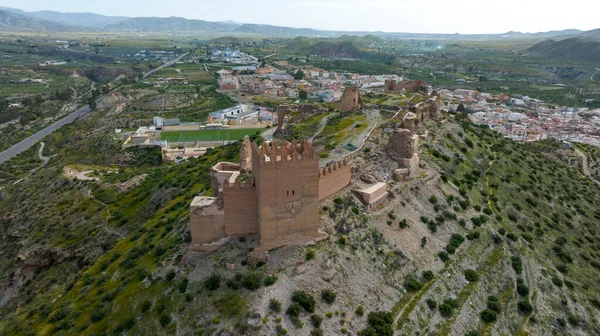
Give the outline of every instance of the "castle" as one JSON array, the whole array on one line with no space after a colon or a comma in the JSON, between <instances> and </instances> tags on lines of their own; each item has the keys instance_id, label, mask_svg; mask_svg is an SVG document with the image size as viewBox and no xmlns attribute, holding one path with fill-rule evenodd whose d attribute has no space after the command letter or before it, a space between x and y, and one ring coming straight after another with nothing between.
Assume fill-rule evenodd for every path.
<instances>
[{"instance_id":1,"label":"castle","mask_svg":"<svg viewBox=\"0 0 600 336\"><path fill-rule=\"evenodd\" d=\"M268 250L287 245L303 244L323 238L324 234L320 232L319 201L334 195L350 184L351 176L350 166L347 159L330 163L320 170L318 154L309 140L287 142L283 140L280 146L273 142L263 142L261 146L253 143L246 136L241 147L239 164L224 162L219 163L211 168L211 197L201 196L195 198L190 207L190 227L193 249L201 250L215 242L230 235L238 237L258 234L259 249Z\"/></svg>"}]
</instances>

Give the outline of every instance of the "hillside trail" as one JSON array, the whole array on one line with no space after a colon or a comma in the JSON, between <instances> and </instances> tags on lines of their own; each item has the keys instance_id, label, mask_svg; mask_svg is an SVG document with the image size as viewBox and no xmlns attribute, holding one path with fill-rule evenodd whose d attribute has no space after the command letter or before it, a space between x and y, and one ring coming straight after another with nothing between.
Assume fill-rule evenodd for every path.
<instances>
[{"instance_id":1,"label":"hillside trail","mask_svg":"<svg viewBox=\"0 0 600 336\"><path fill-rule=\"evenodd\" d=\"M582 159L582 169L585 176L589 178L597 184L600 185L600 182L595 179L594 178L591 173L589 168L587 156L583 152L576 148L574 148L574 150Z\"/></svg>"},{"instance_id":2,"label":"hillside trail","mask_svg":"<svg viewBox=\"0 0 600 336\"><path fill-rule=\"evenodd\" d=\"M23 181L42 168L48 163L51 157L47 157L43 156L43 150L45 146L45 142L40 142L40 148L38 152L38 156L42 163L41 165L33 169L24 177L14 182L13 185L15 185Z\"/></svg>"}]
</instances>

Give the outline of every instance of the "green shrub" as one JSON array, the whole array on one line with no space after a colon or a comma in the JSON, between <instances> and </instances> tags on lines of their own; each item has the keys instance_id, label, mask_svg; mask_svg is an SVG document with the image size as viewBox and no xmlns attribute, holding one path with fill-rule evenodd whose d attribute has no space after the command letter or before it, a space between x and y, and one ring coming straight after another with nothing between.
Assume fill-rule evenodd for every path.
<instances>
[{"instance_id":1,"label":"green shrub","mask_svg":"<svg viewBox=\"0 0 600 336\"><path fill-rule=\"evenodd\" d=\"M406 219L402 219L404 220L400 221L399 226L399 228L408 228L409 226Z\"/></svg>"},{"instance_id":2,"label":"green shrub","mask_svg":"<svg viewBox=\"0 0 600 336\"><path fill-rule=\"evenodd\" d=\"M149 300L145 300L141 303L140 307L140 311L143 313L146 312L150 310L152 306L152 304Z\"/></svg>"},{"instance_id":3,"label":"green shrub","mask_svg":"<svg viewBox=\"0 0 600 336\"><path fill-rule=\"evenodd\" d=\"M276 283L277 279L278 280L277 276L273 275L269 276L264 280L264 285L267 286L271 286Z\"/></svg>"},{"instance_id":4,"label":"green shrub","mask_svg":"<svg viewBox=\"0 0 600 336\"><path fill-rule=\"evenodd\" d=\"M438 255L443 262L445 262L449 260L450 259L448 253L447 253L444 251L440 251L438 254Z\"/></svg>"},{"instance_id":5,"label":"green shrub","mask_svg":"<svg viewBox=\"0 0 600 336\"><path fill-rule=\"evenodd\" d=\"M242 286L246 289L252 291L259 289L261 286L261 280L262 276L258 273L252 272L245 274L243 278L242 279Z\"/></svg>"},{"instance_id":6,"label":"green shrub","mask_svg":"<svg viewBox=\"0 0 600 336\"><path fill-rule=\"evenodd\" d=\"M364 307L361 305L356 308L355 312L357 316L363 316L364 314Z\"/></svg>"},{"instance_id":7,"label":"green shrub","mask_svg":"<svg viewBox=\"0 0 600 336\"><path fill-rule=\"evenodd\" d=\"M522 262L520 257L518 256L515 256L511 257L511 263L513 268L517 274L518 275L522 274Z\"/></svg>"},{"instance_id":8,"label":"green shrub","mask_svg":"<svg viewBox=\"0 0 600 336\"><path fill-rule=\"evenodd\" d=\"M463 271L463 273L466 279L470 282L478 281L479 279L477 272L471 269L467 269Z\"/></svg>"},{"instance_id":9,"label":"green shrub","mask_svg":"<svg viewBox=\"0 0 600 336\"><path fill-rule=\"evenodd\" d=\"M426 300L427 306L432 310L436 308L437 307L437 303L434 299L430 298Z\"/></svg>"},{"instance_id":10,"label":"green shrub","mask_svg":"<svg viewBox=\"0 0 600 336\"><path fill-rule=\"evenodd\" d=\"M422 288L422 284L416 279L411 277L410 279L409 277L405 283L405 288L409 291L417 291L421 289Z\"/></svg>"},{"instance_id":11,"label":"green shrub","mask_svg":"<svg viewBox=\"0 0 600 336\"><path fill-rule=\"evenodd\" d=\"M368 327L362 331L362 336L393 336L394 332L393 327L394 318L390 312L380 311L369 313L368 320Z\"/></svg>"},{"instance_id":12,"label":"green shrub","mask_svg":"<svg viewBox=\"0 0 600 336\"><path fill-rule=\"evenodd\" d=\"M166 280L170 281L174 279L176 275L175 271L172 268L167 274L165 278Z\"/></svg>"},{"instance_id":13,"label":"green shrub","mask_svg":"<svg viewBox=\"0 0 600 336\"><path fill-rule=\"evenodd\" d=\"M280 301L274 298L271 298L269 302L269 307L273 312L278 313L281 311L282 305Z\"/></svg>"},{"instance_id":14,"label":"green shrub","mask_svg":"<svg viewBox=\"0 0 600 336\"><path fill-rule=\"evenodd\" d=\"M286 314L290 316L299 316L302 311L302 307L297 303L295 302L291 304L286 311Z\"/></svg>"},{"instance_id":15,"label":"green shrub","mask_svg":"<svg viewBox=\"0 0 600 336\"><path fill-rule=\"evenodd\" d=\"M434 277L434 273L430 270L425 270L427 271L423 271L422 276L425 281L429 281L433 279Z\"/></svg>"},{"instance_id":16,"label":"green shrub","mask_svg":"<svg viewBox=\"0 0 600 336\"><path fill-rule=\"evenodd\" d=\"M165 328L171 321L171 317L167 315L161 315L159 319L159 320L161 327Z\"/></svg>"},{"instance_id":17,"label":"green shrub","mask_svg":"<svg viewBox=\"0 0 600 336\"><path fill-rule=\"evenodd\" d=\"M219 288L221 279L219 275L215 274L213 274L207 278L204 282L204 284L205 288L211 291L213 291Z\"/></svg>"},{"instance_id":18,"label":"green shrub","mask_svg":"<svg viewBox=\"0 0 600 336\"><path fill-rule=\"evenodd\" d=\"M311 249L308 249L306 253L306 258L305 256L306 261L309 261L314 259L315 257L315 251Z\"/></svg>"},{"instance_id":19,"label":"green shrub","mask_svg":"<svg viewBox=\"0 0 600 336\"><path fill-rule=\"evenodd\" d=\"M311 318L311 324L312 324L314 328L319 328L321 325L323 319L322 318L322 317L316 314L312 314L310 320Z\"/></svg>"},{"instance_id":20,"label":"green shrub","mask_svg":"<svg viewBox=\"0 0 600 336\"><path fill-rule=\"evenodd\" d=\"M336 294L334 291L327 289L326 289L321 292L321 296L323 301L329 304L332 304L335 300L337 295Z\"/></svg>"},{"instance_id":21,"label":"green shrub","mask_svg":"<svg viewBox=\"0 0 600 336\"><path fill-rule=\"evenodd\" d=\"M563 286L563 283L561 279L557 277L552 277L551 281L552 281L553 284L560 288L561 287Z\"/></svg>"},{"instance_id":22,"label":"green shrub","mask_svg":"<svg viewBox=\"0 0 600 336\"><path fill-rule=\"evenodd\" d=\"M310 295L302 291L294 291L292 295L292 301L296 302L305 310L310 313L314 313L315 309L316 303L315 299Z\"/></svg>"},{"instance_id":23,"label":"green shrub","mask_svg":"<svg viewBox=\"0 0 600 336\"><path fill-rule=\"evenodd\" d=\"M481 314L481 318L484 322L488 323L492 323L496 321L497 319L497 313L489 309L485 309Z\"/></svg>"},{"instance_id":24,"label":"green shrub","mask_svg":"<svg viewBox=\"0 0 600 336\"><path fill-rule=\"evenodd\" d=\"M523 279L519 278L517 280L517 290L518 294L522 296L526 296L529 294L529 290L528 286L524 283Z\"/></svg>"},{"instance_id":25,"label":"green shrub","mask_svg":"<svg viewBox=\"0 0 600 336\"><path fill-rule=\"evenodd\" d=\"M522 301L519 301L517 305L518 311L520 314L527 315L531 314L533 311L533 307L526 298Z\"/></svg>"}]
</instances>

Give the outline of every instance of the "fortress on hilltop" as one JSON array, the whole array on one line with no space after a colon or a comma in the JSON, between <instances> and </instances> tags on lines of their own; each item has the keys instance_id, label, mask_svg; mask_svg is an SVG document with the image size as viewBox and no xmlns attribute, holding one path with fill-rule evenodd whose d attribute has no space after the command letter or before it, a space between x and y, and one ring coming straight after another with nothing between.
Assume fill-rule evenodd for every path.
<instances>
[{"instance_id":1,"label":"fortress on hilltop","mask_svg":"<svg viewBox=\"0 0 600 336\"><path fill-rule=\"evenodd\" d=\"M264 142L260 145L253 143L246 136L241 147L239 164L222 162L211 168L211 189L212 197L202 196L196 197L191 204L190 215L190 229L192 237L192 248L202 250L203 247L228 236L244 236L257 234L260 249L267 250L287 245L305 244L322 238L326 235L320 231L319 201L334 195L350 184L351 176L351 169L347 159L327 164L324 168L319 169L319 157L311 142L305 139L299 143L295 141L289 142L283 140L280 146L273 142Z\"/></svg>"}]
</instances>

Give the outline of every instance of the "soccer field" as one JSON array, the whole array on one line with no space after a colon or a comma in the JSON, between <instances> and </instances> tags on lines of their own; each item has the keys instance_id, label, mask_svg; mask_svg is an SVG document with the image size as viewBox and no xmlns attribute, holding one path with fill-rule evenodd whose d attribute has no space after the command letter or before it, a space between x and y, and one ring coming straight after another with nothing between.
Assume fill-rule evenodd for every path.
<instances>
[{"instance_id":1,"label":"soccer field","mask_svg":"<svg viewBox=\"0 0 600 336\"><path fill-rule=\"evenodd\" d=\"M250 136L256 134L257 131L261 131L264 129L223 129L221 130L209 130L187 131L171 131L161 132L159 140L166 140L170 142L183 142L206 141L218 141L241 140L244 136L248 135Z\"/></svg>"}]
</instances>

